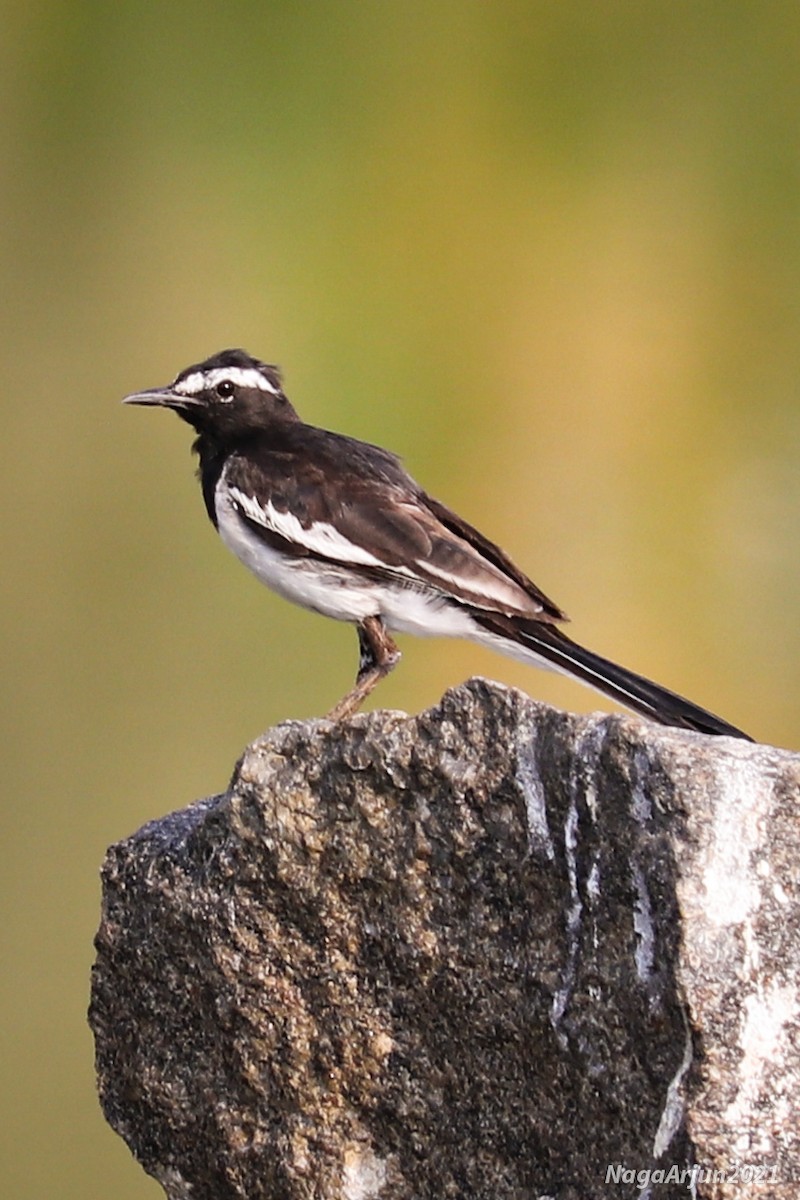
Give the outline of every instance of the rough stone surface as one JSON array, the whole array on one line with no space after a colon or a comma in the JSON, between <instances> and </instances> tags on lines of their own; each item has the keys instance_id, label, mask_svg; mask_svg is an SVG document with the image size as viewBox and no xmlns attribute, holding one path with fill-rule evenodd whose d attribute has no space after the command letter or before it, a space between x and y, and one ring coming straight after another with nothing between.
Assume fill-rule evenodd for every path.
<instances>
[{"instance_id":1,"label":"rough stone surface","mask_svg":"<svg viewBox=\"0 0 800 1200\"><path fill-rule=\"evenodd\" d=\"M773 749L664 729L622 717L577 717L551 710L499 685L474 679L416 718L388 711L359 716L335 728L325 721L282 724L247 749L226 793L150 824L108 852L91 1006L101 1098L107 1118L172 1200L371 1200L531 1200L624 1197L799 1196L800 757Z\"/></svg>"}]
</instances>

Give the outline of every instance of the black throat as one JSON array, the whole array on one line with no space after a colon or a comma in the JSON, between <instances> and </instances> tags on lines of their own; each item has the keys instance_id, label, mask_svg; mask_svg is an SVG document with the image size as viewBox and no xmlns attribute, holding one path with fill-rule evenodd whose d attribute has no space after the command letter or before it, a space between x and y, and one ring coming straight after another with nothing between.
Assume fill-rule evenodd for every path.
<instances>
[{"instance_id":1,"label":"black throat","mask_svg":"<svg viewBox=\"0 0 800 1200\"><path fill-rule=\"evenodd\" d=\"M207 513L215 528L218 527L215 503L215 491L226 461L232 449L223 446L202 433L195 441L192 448L199 460L197 472Z\"/></svg>"}]
</instances>

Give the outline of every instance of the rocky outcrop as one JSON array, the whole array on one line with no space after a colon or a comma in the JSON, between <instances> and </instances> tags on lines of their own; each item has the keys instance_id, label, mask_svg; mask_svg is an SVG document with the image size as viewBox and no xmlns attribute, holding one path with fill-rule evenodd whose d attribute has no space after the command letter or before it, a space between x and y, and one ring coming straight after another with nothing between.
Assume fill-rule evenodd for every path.
<instances>
[{"instance_id":1,"label":"rocky outcrop","mask_svg":"<svg viewBox=\"0 0 800 1200\"><path fill-rule=\"evenodd\" d=\"M797 1196L799 1174L800 757L736 740L707 738L619 717L579 717L551 710L499 685L473 679L418 717L381 711L339 724L285 722L247 748L227 792L152 823L108 851L91 1007L101 1098L107 1118L171 1199L534 1200L541 1198Z\"/></svg>"}]
</instances>

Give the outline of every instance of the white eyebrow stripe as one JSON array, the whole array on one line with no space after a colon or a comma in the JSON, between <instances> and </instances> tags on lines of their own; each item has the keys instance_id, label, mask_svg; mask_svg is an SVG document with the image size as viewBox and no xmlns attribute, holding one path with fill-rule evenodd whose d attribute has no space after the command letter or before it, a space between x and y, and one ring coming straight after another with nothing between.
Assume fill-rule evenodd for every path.
<instances>
[{"instance_id":1,"label":"white eyebrow stripe","mask_svg":"<svg viewBox=\"0 0 800 1200\"><path fill-rule=\"evenodd\" d=\"M196 395L206 390L212 390L220 381L227 380L237 386L245 388L255 388L278 395L280 389L274 385L256 368L222 367L206 371L197 371L173 384L173 390L185 395Z\"/></svg>"},{"instance_id":2,"label":"white eyebrow stripe","mask_svg":"<svg viewBox=\"0 0 800 1200\"><path fill-rule=\"evenodd\" d=\"M385 568L385 564L365 549L350 541L329 524L322 522L316 522L306 529L293 514L275 509L271 502L262 505L253 497L247 495L236 487L230 487L229 493L232 501L247 517L289 541L299 545L319 556L341 562L381 567Z\"/></svg>"}]
</instances>

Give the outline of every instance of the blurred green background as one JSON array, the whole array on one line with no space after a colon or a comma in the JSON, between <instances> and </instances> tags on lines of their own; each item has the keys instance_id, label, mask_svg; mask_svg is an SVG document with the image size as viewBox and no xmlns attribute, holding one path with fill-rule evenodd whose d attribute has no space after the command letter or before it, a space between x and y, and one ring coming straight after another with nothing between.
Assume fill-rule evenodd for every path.
<instances>
[{"instance_id":1,"label":"blurred green background","mask_svg":"<svg viewBox=\"0 0 800 1200\"><path fill-rule=\"evenodd\" d=\"M224 787L242 746L275 721L324 713L351 683L357 660L356 634L270 597L219 544L203 511L189 455L190 431L171 415L119 407L126 391L168 382L179 369L231 344L283 365L289 394L305 419L394 447L424 484L499 541L571 615L578 639L711 707L767 742L798 746L800 445L800 8L782 3L391 2L33 3L3 5L0 71L2 104L3 602L7 779L3 807L3 1195L19 1200L157 1197L160 1193L104 1123L94 1096L92 1046L84 1018L104 848L150 818ZM417 710L472 673L491 675L556 704L589 711L602 702L588 691L461 643L404 641L404 664L378 693L378 704Z\"/></svg>"}]
</instances>

